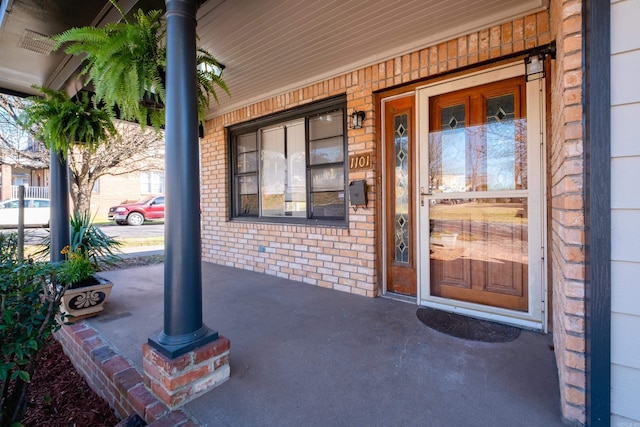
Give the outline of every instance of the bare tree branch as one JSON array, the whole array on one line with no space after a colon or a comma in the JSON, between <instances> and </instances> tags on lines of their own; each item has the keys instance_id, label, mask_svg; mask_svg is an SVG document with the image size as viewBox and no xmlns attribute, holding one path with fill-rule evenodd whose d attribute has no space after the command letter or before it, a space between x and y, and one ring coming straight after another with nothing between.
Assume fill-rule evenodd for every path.
<instances>
[{"instance_id":1,"label":"bare tree branch","mask_svg":"<svg viewBox=\"0 0 640 427\"><path fill-rule=\"evenodd\" d=\"M76 210L87 214L90 210L90 201L93 187L99 178L106 175L118 176L141 171L164 170L164 136L162 132L150 128L142 129L138 124L122 121L116 121L117 136L100 145L94 152L82 145L74 145L68 157L70 189L70 194ZM23 98L0 94L0 163L8 163L30 168L37 167L48 167L50 154L43 143L35 140L33 131L23 129L19 124L22 111L29 101Z\"/></svg>"},{"instance_id":2,"label":"bare tree branch","mask_svg":"<svg viewBox=\"0 0 640 427\"><path fill-rule=\"evenodd\" d=\"M43 168L48 166L49 162L49 154L44 144L36 139L33 132L24 129L20 126L19 121L23 109L27 101L23 98L4 94L0 94L0 163L9 163L18 166Z\"/></svg>"},{"instance_id":3,"label":"bare tree branch","mask_svg":"<svg viewBox=\"0 0 640 427\"><path fill-rule=\"evenodd\" d=\"M70 188L72 199L77 210L81 212L89 212L91 193L96 181L101 177L107 175L122 175L137 171L163 170L164 166L164 139L162 133L150 128L142 130L139 125L123 121L116 121L117 137L113 138L106 143L100 145L96 151L92 152L80 146L74 146L68 158L70 175Z\"/></svg>"}]
</instances>

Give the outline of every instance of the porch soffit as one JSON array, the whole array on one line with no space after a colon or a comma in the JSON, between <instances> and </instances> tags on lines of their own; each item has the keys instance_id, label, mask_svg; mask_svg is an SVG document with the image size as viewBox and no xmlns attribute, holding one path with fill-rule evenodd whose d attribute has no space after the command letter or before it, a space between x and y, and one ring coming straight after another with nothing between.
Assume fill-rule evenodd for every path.
<instances>
[{"instance_id":1,"label":"porch soffit","mask_svg":"<svg viewBox=\"0 0 640 427\"><path fill-rule=\"evenodd\" d=\"M200 9L198 15L198 33L203 46L208 49L225 65L224 78L230 88L231 96L221 95L219 106L211 103L210 118L223 113L277 94L298 88L446 40L546 8L548 0L328 0L208 0Z\"/></svg>"},{"instance_id":2,"label":"porch soffit","mask_svg":"<svg viewBox=\"0 0 640 427\"><path fill-rule=\"evenodd\" d=\"M439 42L544 9L548 6L548 0L233 0L207 0L198 11L198 32L200 45L212 52L217 59L226 66L223 76L231 91L231 97L219 92L220 105L212 101L209 118L254 102L428 46ZM8 5L0 29L0 89L34 94L31 84L46 85L55 88L69 87L79 63L58 52L42 54L21 46L20 40L26 29L49 36L72 26L99 24L113 20L115 15L106 1L63 0L55 2L44 2L40 0L1 0ZM126 11L139 7L147 9L162 6L162 0L120 0Z\"/></svg>"}]
</instances>

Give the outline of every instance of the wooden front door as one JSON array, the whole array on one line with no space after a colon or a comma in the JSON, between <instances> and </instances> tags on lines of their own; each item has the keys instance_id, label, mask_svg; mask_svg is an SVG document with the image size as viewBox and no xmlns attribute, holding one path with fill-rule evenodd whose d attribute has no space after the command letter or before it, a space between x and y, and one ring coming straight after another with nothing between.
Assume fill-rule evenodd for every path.
<instances>
[{"instance_id":1,"label":"wooden front door","mask_svg":"<svg viewBox=\"0 0 640 427\"><path fill-rule=\"evenodd\" d=\"M416 257L415 184L415 97L412 95L385 101L384 106L385 193L385 218L386 288L387 292L416 296Z\"/></svg>"},{"instance_id":2,"label":"wooden front door","mask_svg":"<svg viewBox=\"0 0 640 427\"><path fill-rule=\"evenodd\" d=\"M428 189L422 199L428 199L429 237L429 276L431 296L525 312L529 310L529 192L530 182L527 164L526 82L523 76L452 92L431 96L429 102L428 177Z\"/></svg>"}]
</instances>

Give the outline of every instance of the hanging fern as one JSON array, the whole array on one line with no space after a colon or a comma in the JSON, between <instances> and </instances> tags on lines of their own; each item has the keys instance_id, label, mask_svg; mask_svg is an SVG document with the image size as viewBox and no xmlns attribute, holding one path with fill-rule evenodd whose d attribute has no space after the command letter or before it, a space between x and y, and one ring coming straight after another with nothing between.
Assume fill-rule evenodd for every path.
<instances>
[{"instance_id":1,"label":"hanging fern","mask_svg":"<svg viewBox=\"0 0 640 427\"><path fill-rule=\"evenodd\" d=\"M226 84L219 74L214 73L213 70L220 66L217 60L207 51L198 47L196 55L196 63L208 65L208 71L197 69L197 78L198 88L197 92L198 100L198 109L200 121L203 121L208 107L210 102L210 97L212 94L217 104L219 101L215 88L218 87L229 95L229 90Z\"/></svg>"},{"instance_id":2,"label":"hanging fern","mask_svg":"<svg viewBox=\"0 0 640 427\"><path fill-rule=\"evenodd\" d=\"M146 13L140 9L134 13L133 20L129 21L115 0L110 0L123 17L121 22L108 24L101 29L89 26L73 28L53 37L56 42L55 50L65 45L65 52L72 55L84 55L84 66L81 72L95 88L96 99L110 107L117 106L122 118L137 121L143 125L150 121L156 128L164 123L164 107L166 96L164 77L166 73L166 34L162 10L152 10ZM210 72L193 70L197 72L198 86L198 106L199 116L202 121L209 106L210 94L217 101L216 86L228 94L228 88L222 79ZM198 48L197 61L218 65L215 59L209 52Z\"/></svg>"},{"instance_id":3,"label":"hanging fern","mask_svg":"<svg viewBox=\"0 0 640 427\"><path fill-rule=\"evenodd\" d=\"M91 150L95 150L99 145L117 132L113 123L111 109L94 105L87 92L81 92L73 100L63 91L57 91L44 87L33 86L43 92L43 97L31 97L29 106L24 109L19 123L25 128L35 130L37 137L42 139L47 147L52 148L66 158L71 144L81 144L86 146Z\"/></svg>"}]
</instances>

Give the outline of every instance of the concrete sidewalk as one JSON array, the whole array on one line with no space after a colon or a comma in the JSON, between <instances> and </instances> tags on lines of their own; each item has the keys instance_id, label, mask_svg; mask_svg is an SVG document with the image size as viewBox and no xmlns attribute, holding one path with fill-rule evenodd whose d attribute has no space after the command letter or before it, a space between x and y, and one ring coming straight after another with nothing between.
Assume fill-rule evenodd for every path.
<instances>
[{"instance_id":1,"label":"concrete sidewalk","mask_svg":"<svg viewBox=\"0 0 640 427\"><path fill-rule=\"evenodd\" d=\"M159 255L164 254L164 245L152 245L150 246L126 246L120 249L119 256L123 258L139 257L144 256L155 255Z\"/></svg>"},{"instance_id":2,"label":"concrete sidewalk","mask_svg":"<svg viewBox=\"0 0 640 427\"><path fill-rule=\"evenodd\" d=\"M429 329L417 319L415 305L382 298L370 299L241 270L203 263L204 323L231 340L231 380L182 407L184 411L206 426L560 426L559 392L551 336L524 331L517 340L507 343L483 343L457 339ZM142 372L142 344L163 326L163 264L146 267L100 273L115 283L104 313L86 321L128 358Z\"/></svg>"}]
</instances>

